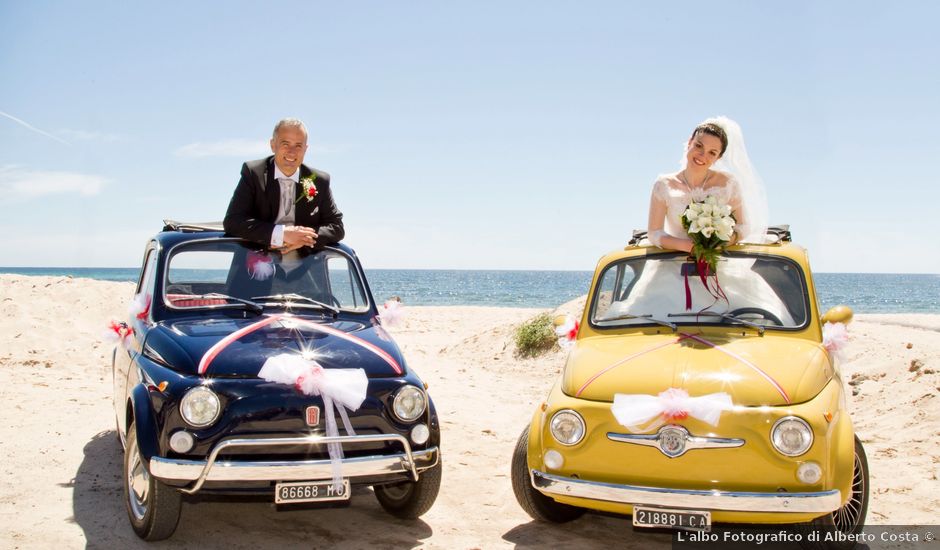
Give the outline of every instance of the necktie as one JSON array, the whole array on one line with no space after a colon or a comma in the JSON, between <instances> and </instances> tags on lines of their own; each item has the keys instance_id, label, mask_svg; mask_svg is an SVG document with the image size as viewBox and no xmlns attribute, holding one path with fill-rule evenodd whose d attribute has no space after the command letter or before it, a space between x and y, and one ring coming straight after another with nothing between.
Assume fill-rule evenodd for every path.
<instances>
[{"instance_id":1,"label":"necktie","mask_svg":"<svg viewBox=\"0 0 940 550\"><path fill-rule=\"evenodd\" d=\"M283 215L286 217L292 214L294 204L293 197L293 193L294 181L289 178L278 178L281 185L281 194L280 192Z\"/></svg>"}]
</instances>

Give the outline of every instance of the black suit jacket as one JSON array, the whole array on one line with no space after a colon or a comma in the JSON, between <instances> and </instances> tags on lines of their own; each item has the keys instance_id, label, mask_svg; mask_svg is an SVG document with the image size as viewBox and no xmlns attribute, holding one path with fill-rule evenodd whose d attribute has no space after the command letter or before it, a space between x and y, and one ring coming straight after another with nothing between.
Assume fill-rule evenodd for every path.
<instances>
[{"instance_id":1,"label":"black suit jacket","mask_svg":"<svg viewBox=\"0 0 940 550\"><path fill-rule=\"evenodd\" d=\"M269 246L277 217L280 200L280 185L274 178L274 156L263 159L245 162L241 170L241 176L228 207L223 223L225 233ZM317 246L337 243L345 236L342 214L335 204L330 188L330 177L327 173L301 165L300 179L315 174L316 197L312 201L302 198L295 204L295 225L313 228L318 233ZM302 184L296 183L294 198L302 196Z\"/></svg>"}]
</instances>

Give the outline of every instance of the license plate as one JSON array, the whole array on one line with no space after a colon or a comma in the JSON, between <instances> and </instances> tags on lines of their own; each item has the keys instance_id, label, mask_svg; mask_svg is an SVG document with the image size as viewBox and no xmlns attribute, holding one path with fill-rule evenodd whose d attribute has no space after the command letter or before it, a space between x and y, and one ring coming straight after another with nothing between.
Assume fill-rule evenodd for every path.
<instances>
[{"instance_id":1,"label":"license plate","mask_svg":"<svg viewBox=\"0 0 940 550\"><path fill-rule=\"evenodd\" d=\"M349 480L345 479L343 483L342 492L338 493L335 489L332 480L301 482L277 483L275 490L275 503L280 504L290 503L313 502L340 500L348 500L350 496L350 489Z\"/></svg>"},{"instance_id":2,"label":"license plate","mask_svg":"<svg viewBox=\"0 0 940 550\"><path fill-rule=\"evenodd\" d=\"M710 531L711 520L709 511L698 511L662 508L650 508L633 506L633 526L638 527L666 528L701 531Z\"/></svg>"}]
</instances>

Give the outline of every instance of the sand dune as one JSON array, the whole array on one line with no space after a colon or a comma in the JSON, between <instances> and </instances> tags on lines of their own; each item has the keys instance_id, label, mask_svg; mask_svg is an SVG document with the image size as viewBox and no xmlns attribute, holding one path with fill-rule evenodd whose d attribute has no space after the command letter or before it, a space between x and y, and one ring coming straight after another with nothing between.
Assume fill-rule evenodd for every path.
<instances>
[{"instance_id":1,"label":"sand dune","mask_svg":"<svg viewBox=\"0 0 940 550\"><path fill-rule=\"evenodd\" d=\"M307 547L333 545L342 548L375 547L475 548L524 547L607 547L612 540L626 548L670 548L669 535L633 532L628 519L590 514L564 527L536 524L515 504L507 468L515 441L539 402L544 398L564 363L564 352L556 351L534 359L517 359L512 352L512 327L541 310L475 307L412 307L402 325L392 330L409 363L428 383L442 420L444 476L440 498L430 512L416 522L397 521L381 511L368 489L357 491L348 508L278 512L266 502L203 502L185 505L178 531L170 541L174 547L205 548ZM0 433L4 457L0 470L0 547L15 548L142 547L125 518L120 479L122 453L115 437L111 398L110 347L99 340L107 317L123 317L133 285L60 277L29 277L0 275L0 401L4 415ZM843 370L853 389L853 419L869 454L872 490L869 524L932 524L940 507L939 458L936 451L940 427L940 315L859 315L849 329L853 337ZM559 309L576 312L581 306L577 300Z\"/></svg>"}]
</instances>

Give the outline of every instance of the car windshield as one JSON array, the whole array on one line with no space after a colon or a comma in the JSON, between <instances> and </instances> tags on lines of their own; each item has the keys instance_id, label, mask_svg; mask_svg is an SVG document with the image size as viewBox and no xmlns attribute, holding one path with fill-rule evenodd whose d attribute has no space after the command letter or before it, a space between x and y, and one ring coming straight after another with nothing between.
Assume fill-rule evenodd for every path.
<instances>
[{"instance_id":1,"label":"car windshield","mask_svg":"<svg viewBox=\"0 0 940 550\"><path fill-rule=\"evenodd\" d=\"M232 240L207 240L185 243L174 247L166 264L164 286L164 303L173 308L236 307L260 312L265 309L288 307L295 310L320 310L333 314L343 311L364 312L369 310L369 303L355 263L342 251L330 248L310 253L294 253L283 255L243 242Z\"/></svg>"},{"instance_id":2,"label":"car windshield","mask_svg":"<svg viewBox=\"0 0 940 550\"><path fill-rule=\"evenodd\" d=\"M795 262L781 257L736 254L721 256L718 267L719 293L715 286L715 277L707 277L711 291L705 288L693 265L684 255L661 255L621 260L606 266L598 282L591 305L591 324L600 327L612 327L636 325L726 324L765 328L801 328L807 321L808 295L802 270Z\"/></svg>"}]
</instances>

